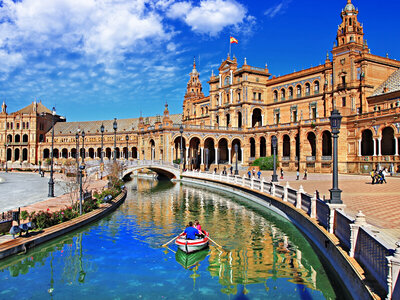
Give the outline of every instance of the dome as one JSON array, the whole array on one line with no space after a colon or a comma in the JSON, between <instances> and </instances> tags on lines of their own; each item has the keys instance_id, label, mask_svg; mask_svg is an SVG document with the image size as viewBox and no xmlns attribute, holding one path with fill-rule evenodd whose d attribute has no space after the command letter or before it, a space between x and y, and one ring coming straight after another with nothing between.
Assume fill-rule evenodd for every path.
<instances>
[{"instance_id":1,"label":"dome","mask_svg":"<svg viewBox=\"0 0 400 300\"><path fill-rule=\"evenodd\" d=\"M347 3L347 4L344 9L344 11L348 12L349 11L354 11L356 10L354 6L351 2L351 0L348 0Z\"/></svg>"},{"instance_id":2,"label":"dome","mask_svg":"<svg viewBox=\"0 0 400 300\"><path fill-rule=\"evenodd\" d=\"M351 4L348 4L346 5L344 10L347 11L354 11L355 9L354 5L350 3Z\"/></svg>"}]
</instances>

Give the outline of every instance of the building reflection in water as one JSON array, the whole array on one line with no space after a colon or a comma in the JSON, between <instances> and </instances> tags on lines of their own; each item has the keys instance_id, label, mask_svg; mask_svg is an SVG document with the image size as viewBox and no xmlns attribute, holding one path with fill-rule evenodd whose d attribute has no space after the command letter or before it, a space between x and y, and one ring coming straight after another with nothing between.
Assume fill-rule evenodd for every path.
<instances>
[{"instance_id":1,"label":"building reflection in water","mask_svg":"<svg viewBox=\"0 0 400 300\"><path fill-rule=\"evenodd\" d=\"M223 292L227 294L236 294L238 285L243 285L243 292L246 292L246 285L257 283L264 283L266 290L270 288L269 284L274 284L275 280L267 281L269 279L285 278L292 283L314 289L323 290L324 282L319 285L316 268L322 271L323 268L307 242L289 222L255 205L239 199L217 191L204 189L194 186L177 184L173 186L169 183L138 179L140 188L132 197L135 201L128 201L126 207L127 213L135 215L138 225L142 224L145 229L152 223L157 227L157 238L161 235L168 240L178 233L191 221L198 219L202 225L203 229L207 230L215 241L224 246L223 251L213 245L210 246L208 261L208 270L212 277L219 277L219 283L224 287ZM156 248L161 244L158 238L154 241L150 236L147 242ZM310 255L305 259L302 254L303 248L312 254L310 262ZM148 197L151 190L150 201Z\"/></svg>"}]
</instances>

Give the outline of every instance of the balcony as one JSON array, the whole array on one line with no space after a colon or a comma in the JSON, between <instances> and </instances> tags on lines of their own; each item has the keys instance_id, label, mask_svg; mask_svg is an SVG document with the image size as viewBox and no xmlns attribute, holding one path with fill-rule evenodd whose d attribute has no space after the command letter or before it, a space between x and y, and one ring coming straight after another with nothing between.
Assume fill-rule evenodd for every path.
<instances>
[{"instance_id":1,"label":"balcony","mask_svg":"<svg viewBox=\"0 0 400 300\"><path fill-rule=\"evenodd\" d=\"M332 160L332 156L322 156L321 159L323 161L331 161Z\"/></svg>"},{"instance_id":2,"label":"balcony","mask_svg":"<svg viewBox=\"0 0 400 300\"><path fill-rule=\"evenodd\" d=\"M316 158L315 156L306 156L306 161L309 162L315 162Z\"/></svg>"},{"instance_id":3,"label":"balcony","mask_svg":"<svg viewBox=\"0 0 400 300\"><path fill-rule=\"evenodd\" d=\"M283 161L290 161L290 156L284 156L280 159Z\"/></svg>"}]
</instances>

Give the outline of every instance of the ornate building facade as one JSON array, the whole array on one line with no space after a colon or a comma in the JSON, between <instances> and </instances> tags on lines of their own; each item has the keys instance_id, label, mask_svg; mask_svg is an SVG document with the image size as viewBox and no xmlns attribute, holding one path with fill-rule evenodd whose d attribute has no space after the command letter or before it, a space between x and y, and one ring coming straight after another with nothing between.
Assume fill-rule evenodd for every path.
<instances>
[{"instance_id":1,"label":"ornate building facade","mask_svg":"<svg viewBox=\"0 0 400 300\"><path fill-rule=\"evenodd\" d=\"M329 56L327 52L325 64L278 77L271 76L267 66L262 68L250 66L245 58L241 66L236 58L227 57L221 64L216 75L212 74L208 81L210 96L203 95L199 72L194 61L184 98L182 115L169 115L167 104L163 115L155 117L117 120L117 131L113 130L113 120L89 122L66 122L58 116L54 127L55 137L55 149L53 153L56 161L77 158L77 148L76 131L85 131L85 158L90 159L100 159L102 135L104 143L104 157L109 160L114 154L114 139L116 139L116 157L131 159L151 159L173 161L180 158L181 124L183 129L182 139L183 157L188 168L229 167L238 159L241 166L248 166L256 158L272 155L271 139L275 135L278 140L277 153L281 166L288 170L305 170L320 172L332 172L332 140L329 119L332 109L337 108L343 117L339 138L339 171L346 173L368 172L375 167L386 167L394 172L400 172L399 144L400 140L400 61L372 54L364 37L363 27L358 20L358 11L350 0L340 14L342 21L338 28L336 41ZM5 146L0 151L0 161L17 161L35 164L50 157L52 112L39 103L34 103L15 113L8 114L4 103L0 117L0 142ZM105 129L103 134L100 129L102 124Z\"/></svg>"}]
</instances>

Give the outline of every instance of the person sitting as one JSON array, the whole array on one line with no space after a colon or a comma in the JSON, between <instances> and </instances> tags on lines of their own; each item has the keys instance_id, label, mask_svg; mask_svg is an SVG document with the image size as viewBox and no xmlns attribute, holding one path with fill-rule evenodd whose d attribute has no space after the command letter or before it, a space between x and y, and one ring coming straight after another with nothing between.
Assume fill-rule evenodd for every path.
<instances>
[{"instance_id":1,"label":"person sitting","mask_svg":"<svg viewBox=\"0 0 400 300\"><path fill-rule=\"evenodd\" d=\"M196 234L200 235L199 234L201 233L197 229L193 227L193 222L189 222L189 226L184 230L184 234L186 234L186 239L195 240L196 238Z\"/></svg>"},{"instance_id":2,"label":"person sitting","mask_svg":"<svg viewBox=\"0 0 400 300\"><path fill-rule=\"evenodd\" d=\"M194 227L198 230L200 234L199 237L202 238L206 235L205 234L202 230L201 226L198 220L195 220Z\"/></svg>"}]
</instances>

